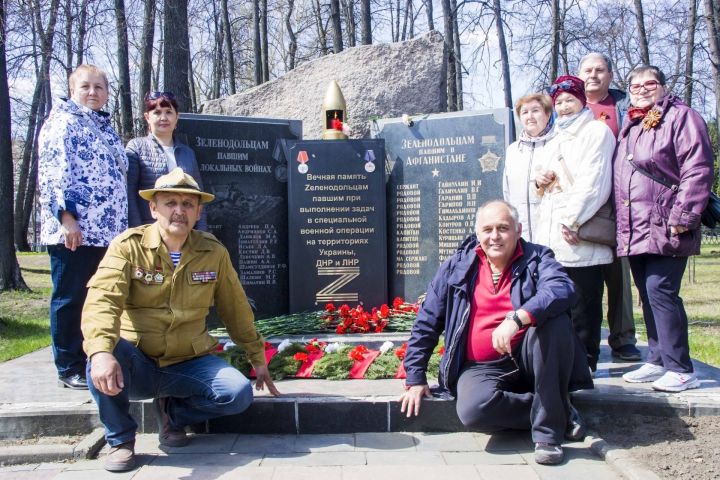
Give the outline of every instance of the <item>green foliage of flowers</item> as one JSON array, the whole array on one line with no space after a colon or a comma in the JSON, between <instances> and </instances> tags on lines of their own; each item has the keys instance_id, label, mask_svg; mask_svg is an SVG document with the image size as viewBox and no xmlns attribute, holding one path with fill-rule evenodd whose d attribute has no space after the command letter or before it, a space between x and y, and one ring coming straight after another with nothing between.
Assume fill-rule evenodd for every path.
<instances>
[{"instance_id":1,"label":"green foliage of flowers","mask_svg":"<svg viewBox=\"0 0 720 480\"><path fill-rule=\"evenodd\" d=\"M281 352L279 352L273 357L268 366L269 372L274 380L281 380L285 378L294 376L303 362L292 357L297 353L307 353L307 351L303 345L297 344L292 344Z\"/></svg>"},{"instance_id":2,"label":"green foliage of flowers","mask_svg":"<svg viewBox=\"0 0 720 480\"><path fill-rule=\"evenodd\" d=\"M327 353L315 363L313 370L313 377L322 378L330 380L343 380L348 378L350 370L354 361L348 357L348 352L353 348L349 346L345 346L331 353Z\"/></svg>"},{"instance_id":3,"label":"green foliage of flowers","mask_svg":"<svg viewBox=\"0 0 720 480\"><path fill-rule=\"evenodd\" d=\"M373 379L394 378L397 372L401 362L399 358L394 354L394 350L391 350L378 356L369 367L365 374L365 379Z\"/></svg>"},{"instance_id":4,"label":"green foliage of flowers","mask_svg":"<svg viewBox=\"0 0 720 480\"><path fill-rule=\"evenodd\" d=\"M219 357L223 359L247 377L248 377L252 368L246 353L238 347L233 347L218 354Z\"/></svg>"}]
</instances>

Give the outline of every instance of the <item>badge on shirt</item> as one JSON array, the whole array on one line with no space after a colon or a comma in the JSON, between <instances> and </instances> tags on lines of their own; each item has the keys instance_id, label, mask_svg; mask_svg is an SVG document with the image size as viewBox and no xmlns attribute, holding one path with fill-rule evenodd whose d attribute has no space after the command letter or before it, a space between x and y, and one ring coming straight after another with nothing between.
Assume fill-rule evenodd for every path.
<instances>
[{"instance_id":1,"label":"badge on shirt","mask_svg":"<svg viewBox=\"0 0 720 480\"><path fill-rule=\"evenodd\" d=\"M217 272L211 271L204 271L202 272L192 272L191 275L192 281L200 282L205 283L217 280Z\"/></svg>"},{"instance_id":2,"label":"badge on shirt","mask_svg":"<svg viewBox=\"0 0 720 480\"><path fill-rule=\"evenodd\" d=\"M142 268L138 266L135 269L133 274L135 278L142 281L146 284L161 284L164 280L164 276L160 267L156 267L156 271L153 275L153 272Z\"/></svg>"}]
</instances>

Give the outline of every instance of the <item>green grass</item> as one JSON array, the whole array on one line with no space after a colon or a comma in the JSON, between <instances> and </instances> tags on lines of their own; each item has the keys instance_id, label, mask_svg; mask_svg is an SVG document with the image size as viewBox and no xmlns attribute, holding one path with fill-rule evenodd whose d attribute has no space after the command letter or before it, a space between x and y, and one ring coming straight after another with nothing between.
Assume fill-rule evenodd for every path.
<instances>
[{"instance_id":1,"label":"green grass","mask_svg":"<svg viewBox=\"0 0 720 480\"><path fill-rule=\"evenodd\" d=\"M51 289L49 258L47 254L18 254L18 258L24 279L33 292L12 291L0 293L0 362L15 358L44 347L50 345L49 324L49 300Z\"/></svg>"},{"instance_id":2,"label":"green grass","mask_svg":"<svg viewBox=\"0 0 720 480\"><path fill-rule=\"evenodd\" d=\"M680 294L683 299L690 326L689 331L689 340L691 357L712 365L720 366L720 290L720 245L703 245L699 256L689 259ZM642 310L637 301L637 292L634 288L634 314L637 336L643 340L647 340Z\"/></svg>"}]
</instances>

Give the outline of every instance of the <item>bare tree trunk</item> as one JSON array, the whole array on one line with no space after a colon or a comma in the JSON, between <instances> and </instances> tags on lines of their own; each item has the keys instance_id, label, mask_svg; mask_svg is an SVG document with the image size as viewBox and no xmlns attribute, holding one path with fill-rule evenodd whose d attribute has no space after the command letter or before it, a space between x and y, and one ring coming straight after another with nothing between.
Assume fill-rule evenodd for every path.
<instances>
[{"instance_id":1,"label":"bare tree trunk","mask_svg":"<svg viewBox=\"0 0 720 480\"><path fill-rule=\"evenodd\" d=\"M559 0L552 0L551 14L552 18L551 23L552 23L551 44L551 50L549 82L553 82L558 76L558 60L560 44L560 15Z\"/></svg>"},{"instance_id":2,"label":"bare tree trunk","mask_svg":"<svg viewBox=\"0 0 720 480\"><path fill-rule=\"evenodd\" d=\"M342 35L342 31L340 15L340 11L339 0L330 0L330 14L331 22L333 30L333 52L337 54L344 50Z\"/></svg>"},{"instance_id":3,"label":"bare tree trunk","mask_svg":"<svg viewBox=\"0 0 720 480\"><path fill-rule=\"evenodd\" d=\"M128 38L127 26L124 0L115 0L114 4L115 8L116 27L117 31L118 51L119 88L121 119L121 136L125 142L129 141L133 135L133 122L131 92L131 83L129 69Z\"/></svg>"},{"instance_id":4,"label":"bare tree trunk","mask_svg":"<svg viewBox=\"0 0 720 480\"><path fill-rule=\"evenodd\" d=\"M361 43L364 45L368 45L372 44L371 16L370 0L361 0Z\"/></svg>"},{"instance_id":5,"label":"bare tree trunk","mask_svg":"<svg viewBox=\"0 0 720 480\"><path fill-rule=\"evenodd\" d=\"M648 42L647 36L645 28L642 0L633 0L637 22L638 34L638 38L642 62L648 65L650 64L650 60Z\"/></svg>"},{"instance_id":6,"label":"bare tree trunk","mask_svg":"<svg viewBox=\"0 0 720 480\"><path fill-rule=\"evenodd\" d=\"M356 33L356 25L354 9L354 0L342 0L343 15L345 19L346 30L348 42L349 47L355 47L357 42Z\"/></svg>"},{"instance_id":7,"label":"bare tree trunk","mask_svg":"<svg viewBox=\"0 0 720 480\"><path fill-rule=\"evenodd\" d=\"M164 60L163 53L164 55L164 46L165 42L164 31L164 24L165 24L163 15L159 15L158 18L159 25L158 26L158 32L160 35L158 53L156 61L157 62L153 70L154 74L152 80L152 90L159 90L160 80L160 74Z\"/></svg>"},{"instance_id":8,"label":"bare tree trunk","mask_svg":"<svg viewBox=\"0 0 720 480\"><path fill-rule=\"evenodd\" d=\"M318 33L318 46L322 55L326 55L328 53L327 40L327 32L323 24L322 12L320 2L319 0L313 0L313 8L315 16L316 21L316 25Z\"/></svg>"},{"instance_id":9,"label":"bare tree trunk","mask_svg":"<svg viewBox=\"0 0 720 480\"><path fill-rule=\"evenodd\" d=\"M504 26L501 8L500 0L494 0L493 5L501 59L504 96L505 107L513 109L511 86L509 59L504 32Z\"/></svg>"},{"instance_id":10,"label":"bare tree trunk","mask_svg":"<svg viewBox=\"0 0 720 480\"><path fill-rule=\"evenodd\" d=\"M139 116L136 129L136 134L141 135L143 131L143 125L142 114L144 111L144 98L146 93L151 91L152 62L153 58L153 45L155 29L155 15L156 9L154 0L144 0L144 9L143 26L141 42L141 49L139 79L139 84L137 102L138 112Z\"/></svg>"},{"instance_id":11,"label":"bare tree trunk","mask_svg":"<svg viewBox=\"0 0 720 480\"><path fill-rule=\"evenodd\" d=\"M456 111L458 106L457 99L456 66L454 47L454 25L453 12L450 4L450 0L441 0L444 20L444 40L445 56L447 64L447 71L448 111Z\"/></svg>"},{"instance_id":12,"label":"bare tree trunk","mask_svg":"<svg viewBox=\"0 0 720 480\"><path fill-rule=\"evenodd\" d=\"M69 85L69 78L73 70L73 60L74 56L72 34L73 29L74 17L72 10L72 0L66 0L64 5L65 21L65 52L66 56L65 63L66 79Z\"/></svg>"},{"instance_id":13,"label":"bare tree trunk","mask_svg":"<svg viewBox=\"0 0 720 480\"><path fill-rule=\"evenodd\" d=\"M423 0L426 10L428 26L429 31L431 31L435 29L434 25L433 12L433 5L432 0Z\"/></svg>"},{"instance_id":14,"label":"bare tree trunk","mask_svg":"<svg viewBox=\"0 0 720 480\"><path fill-rule=\"evenodd\" d=\"M408 38L413 39L415 36L414 24L416 19L416 15L414 5L414 1L411 0L409 3L410 10L409 25L409 34Z\"/></svg>"},{"instance_id":15,"label":"bare tree trunk","mask_svg":"<svg viewBox=\"0 0 720 480\"><path fill-rule=\"evenodd\" d=\"M412 0L406 0L403 15L402 34L401 32L400 39L404 42L406 39L407 32L408 26L408 18L410 14L410 7Z\"/></svg>"},{"instance_id":16,"label":"bare tree trunk","mask_svg":"<svg viewBox=\"0 0 720 480\"><path fill-rule=\"evenodd\" d=\"M219 98L220 94L222 77L223 49L223 38L224 26L221 25L222 21L222 17L217 16L216 5L213 0L213 18L215 29L215 44L213 58L213 63L211 89L210 98Z\"/></svg>"},{"instance_id":17,"label":"bare tree trunk","mask_svg":"<svg viewBox=\"0 0 720 480\"><path fill-rule=\"evenodd\" d=\"M188 58L188 66L187 64L188 72L188 82L190 90L190 112L196 112L198 108L198 102L196 94L196 88L195 84L191 58Z\"/></svg>"},{"instance_id":18,"label":"bare tree trunk","mask_svg":"<svg viewBox=\"0 0 720 480\"><path fill-rule=\"evenodd\" d=\"M29 290L23 279L17 260L14 243L14 217L12 208L4 208L0 213L0 224L6 227L0 229L0 291L15 289ZM11 129L11 121L2 121L0 125L0 201L3 205L11 206L13 201L13 184L14 180ZM6 58L5 11L4 2L0 2L0 118L9 119L11 114Z\"/></svg>"},{"instance_id":19,"label":"bare tree trunk","mask_svg":"<svg viewBox=\"0 0 720 480\"><path fill-rule=\"evenodd\" d=\"M27 238L27 228L31 211L25 209L26 204L32 205L32 199L35 194L35 179L31 177L32 164L36 156L36 141L45 109L42 105L50 105L49 99L49 63L52 56L59 0L52 0L46 29L43 29L39 2L37 0L29 2L33 17L32 27L40 38L40 56L42 60L39 68L28 121L28 127L25 138L25 146L18 176L18 184L15 201L14 229L15 245L18 250L25 251L30 249Z\"/></svg>"},{"instance_id":20,"label":"bare tree trunk","mask_svg":"<svg viewBox=\"0 0 720 480\"><path fill-rule=\"evenodd\" d=\"M295 59L297 51L297 40L291 22L294 6L294 0L288 0L288 9L285 16L285 23L289 38L288 45L288 52L286 64L287 71L295 69Z\"/></svg>"},{"instance_id":21,"label":"bare tree trunk","mask_svg":"<svg viewBox=\"0 0 720 480\"><path fill-rule=\"evenodd\" d=\"M401 5L401 0L396 0L395 5L395 9L394 30L395 34L393 38L394 43L400 41L400 27Z\"/></svg>"},{"instance_id":22,"label":"bare tree trunk","mask_svg":"<svg viewBox=\"0 0 720 480\"><path fill-rule=\"evenodd\" d=\"M261 12L261 23L260 23L262 62L262 68L263 82L266 82L270 80L269 60L268 31L268 11L267 0L260 0Z\"/></svg>"},{"instance_id":23,"label":"bare tree trunk","mask_svg":"<svg viewBox=\"0 0 720 480\"><path fill-rule=\"evenodd\" d=\"M463 110L463 82L462 78L463 72L460 37L458 21L459 10L458 9L457 0L450 0L453 13L453 29L456 70L457 105L457 110Z\"/></svg>"},{"instance_id":24,"label":"bare tree trunk","mask_svg":"<svg viewBox=\"0 0 720 480\"><path fill-rule=\"evenodd\" d=\"M260 85L263 81L262 57L261 48L260 16L260 11L259 0L252 0L253 16L252 14L253 30L253 46L254 62L255 84Z\"/></svg>"},{"instance_id":25,"label":"bare tree trunk","mask_svg":"<svg viewBox=\"0 0 720 480\"><path fill-rule=\"evenodd\" d=\"M165 0L164 9L164 57L163 68L165 89L174 93L181 112L192 111L192 103L189 76L190 55L189 46L188 19L188 0Z\"/></svg>"},{"instance_id":26,"label":"bare tree trunk","mask_svg":"<svg viewBox=\"0 0 720 480\"><path fill-rule=\"evenodd\" d=\"M694 56L695 48L695 35L697 23L697 0L688 0L688 35L686 47L685 66L684 93L683 97L685 103L690 107L692 103L693 87Z\"/></svg>"},{"instance_id":27,"label":"bare tree trunk","mask_svg":"<svg viewBox=\"0 0 720 480\"><path fill-rule=\"evenodd\" d=\"M221 7L222 11L224 32L228 71L228 84L229 92L231 95L236 93L236 79L233 43L232 40L232 33L229 15L227 0L221 0Z\"/></svg>"},{"instance_id":28,"label":"bare tree trunk","mask_svg":"<svg viewBox=\"0 0 720 480\"><path fill-rule=\"evenodd\" d=\"M718 6L714 0L704 0L704 12L708 33L708 38L710 49L710 56L715 92L720 92L720 31L718 28L718 21L716 10ZM718 132L720 132L720 95L716 94L715 97L716 104L715 121Z\"/></svg>"},{"instance_id":29,"label":"bare tree trunk","mask_svg":"<svg viewBox=\"0 0 720 480\"><path fill-rule=\"evenodd\" d=\"M80 8L80 16L78 26L78 34L76 56L77 54L77 66L78 66L84 63L85 44L85 40L87 33L87 12L88 0L82 0Z\"/></svg>"}]
</instances>

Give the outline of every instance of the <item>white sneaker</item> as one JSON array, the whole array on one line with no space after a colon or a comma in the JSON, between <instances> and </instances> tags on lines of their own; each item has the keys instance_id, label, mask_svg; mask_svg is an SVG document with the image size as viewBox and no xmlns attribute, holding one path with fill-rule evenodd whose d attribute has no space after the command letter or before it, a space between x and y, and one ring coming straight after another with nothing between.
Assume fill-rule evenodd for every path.
<instances>
[{"instance_id":1,"label":"white sneaker","mask_svg":"<svg viewBox=\"0 0 720 480\"><path fill-rule=\"evenodd\" d=\"M661 378L653 382L652 387L655 390L667 392L680 392L689 389L698 388L700 383L697 377L694 373L680 373L671 371L667 371Z\"/></svg>"},{"instance_id":2,"label":"white sneaker","mask_svg":"<svg viewBox=\"0 0 720 480\"><path fill-rule=\"evenodd\" d=\"M625 373L622 377L625 382L632 383L643 383L655 381L659 379L665 374L666 370L664 367L649 363L645 363L639 368L633 371Z\"/></svg>"}]
</instances>

